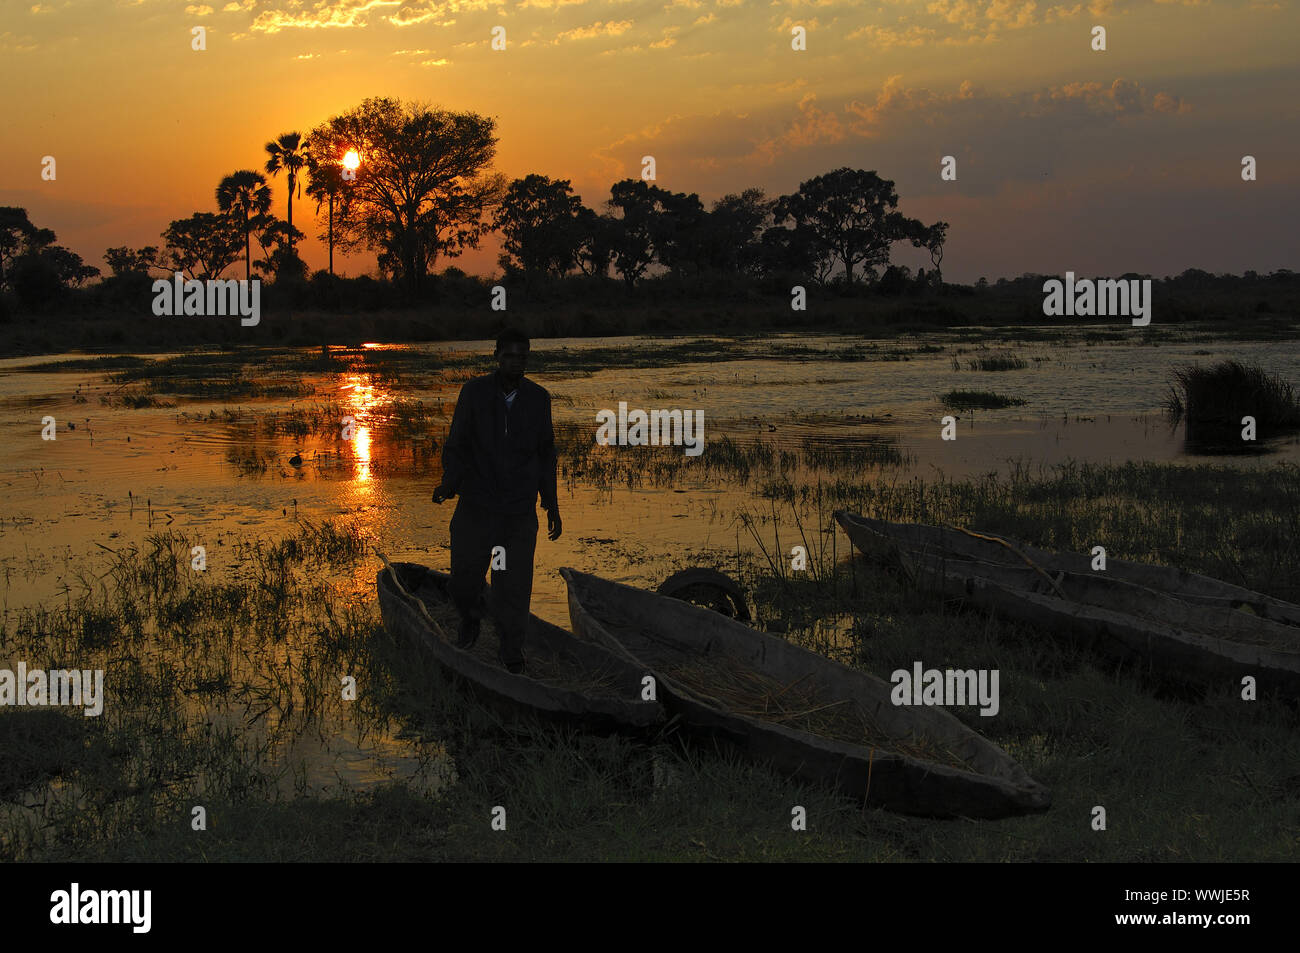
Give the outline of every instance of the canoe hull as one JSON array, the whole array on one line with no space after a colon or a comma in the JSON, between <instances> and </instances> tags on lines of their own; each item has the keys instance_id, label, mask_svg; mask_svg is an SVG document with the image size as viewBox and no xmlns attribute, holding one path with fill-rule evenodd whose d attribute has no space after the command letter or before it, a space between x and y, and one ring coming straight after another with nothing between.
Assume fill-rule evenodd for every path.
<instances>
[{"instance_id":1,"label":"canoe hull","mask_svg":"<svg viewBox=\"0 0 1300 953\"><path fill-rule=\"evenodd\" d=\"M980 560L969 554L988 550L967 548L955 554L938 548L952 537L910 530L938 530L862 518L839 512L836 517L856 547L865 554L898 565L918 585L1013 620L1068 637L1160 679L1201 684L1239 684L1242 677L1253 676L1261 693L1300 696L1300 628L1226 606L1222 600L1197 603L1111 575L1109 566L1105 574L1059 569L1070 561L1038 558L1046 551L1015 545L1048 573L1043 575L1013 556L1020 565Z\"/></svg>"},{"instance_id":2,"label":"canoe hull","mask_svg":"<svg viewBox=\"0 0 1300 953\"><path fill-rule=\"evenodd\" d=\"M1108 556L1105 573L1107 577L1170 595L1193 604L1234 609L1246 608L1259 618L1300 627L1300 605L1213 578L1177 568L1134 562ZM1026 565L1015 552L995 540L1004 538L983 533L990 539L982 539L945 527L898 523L864 517L838 510L835 517L862 552L888 559L900 548L935 553L947 553L954 557L1020 566ZM1058 553L1009 539L1004 539L1046 571L1053 574L1061 571L1085 574L1092 573L1091 556L1075 553Z\"/></svg>"},{"instance_id":3,"label":"canoe hull","mask_svg":"<svg viewBox=\"0 0 1300 953\"><path fill-rule=\"evenodd\" d=\"M661 724L666 716L662 704L640 700L639 672L623 660L532 614L525 642L526 656L560 654L592 669L617 673L616 694L593 694L563 689L520 675L515 675L457 648L434 633L416 606L396 588L386 568L377 574L376 584L384 627L395 636L425 646L445 672L474 693L475 697L505 717L531 716L547 723L567 725L600 734L645 732ZM444 592L450 576L414 563L394 563L394 568L409 592L419 587L422 600Z\"/></svg>"},{"instance_id":4,"label":"canoe hull","mask_svg":"<svg viewBox=\"0 0 1300 953\"><path fill-rule=\"evenodd\" d=\"M1000 818L1048 810L1051 793L1004 752L940 708L896 708L889 700L891 685L872 675L853 669L709 611L564 568L561 572L569 586L570 617L575 633L634 659L656 680L658 695L670 715L679 716L695 735L724 742L735 751L802 781L827 784L867 803L903 813L936 817ZM731 656L765 674L791 679L811 676L835 698L851 697L863 706L882 729L898 738L910 731L941 741L978 770L970 771L912 757L882 748L846 743L734 713L685 687L666 673L665 666L637 656L604 607L614 600L626 602L625 612L647 628L656 625L659 644L677 652Z\"/></svg>"}]
</instances>

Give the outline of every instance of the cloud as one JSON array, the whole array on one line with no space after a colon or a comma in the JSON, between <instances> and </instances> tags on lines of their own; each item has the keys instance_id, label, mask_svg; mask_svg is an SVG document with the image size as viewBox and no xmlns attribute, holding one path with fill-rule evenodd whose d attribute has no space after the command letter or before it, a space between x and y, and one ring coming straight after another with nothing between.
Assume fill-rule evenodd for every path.
<instances>
[{"instance_id":1,"label":"cloud","mask_svg":"<svg viewBox=\"0 0 1300 953\"><path fill-rule=\"evenodd\" d=\"M213 8L208 5L195 5L191 4L184 8L184 13L199 17L208 16L214 12Z\"/></svg>"},{"instance_id":2,"label":"cloud","mask_svg":"<svg viewBox=\"0 0 1300 953\"><path fill-rule=\"evenodd\" d=\"M571 29L557 34L553 44L564 42L590 39L602 36L618 36L624 33L633 26L633 21L629 20L608 22L598 21L588 26Z\"/></svg>"},{"instance_id":3,"label":"cloud","mask_svg":"<svg viewBox=\"0 0 1300 953\"><path fill-rule=\"evenodd\" d=\"M1071 19L1079 15L1083 9L1083 4L1079 3L1072 6L1056 5L1048 8L1045 13L1043 21L1045 24L1054 22L1061 20Z\"/></svg>"},{"instance_id":4,"label":"cloud","mask_svg":"<svg viewBox=\"0 0 1300 953\"><path fill-rule=\"evenodd\" d=\"M960 123L987 124L1007 123L1019 118L1031 119L1055 116L1101 119L1167 113L1186 113L1191 109L1180 97L1166 92L1150 93L1135 81L1120 77L1107 85L1100 82L1074 82L1006 96L994 96L984 93L967 80L953 93L943 94L924 88L906 86L901 75L892 75L885 81L873 102L849 101L844 110L854 117L852 132L867 137L873 137L919 123L946 128Z\"/></svg>"},{"instance_id":5,"label":"cloud","mask_svg":"<svg viewBox=\"0 0 1300 953\"><path fill-rule=\"evenodd\" d=\"M674 26L669 26L664 29L661 39L655 42L649 44L650 48L655 49L660 49L669 48L675 45L677 41L676 35L681 28Z\"/></svg>"},{"instance_id":6,"label":"cloud","mask_svg":"<svg viewBox=\"0 0 1300 953\"><path fill-rule=\"evenodd\" d=\"M587 173L593 179L634 175L641 155L655 155L661 175L674 168L695 170L694 189L726 190L745 176L795 179L819 164L841 165L870 160L874 167L910 170L910 188L930 195L938 183L925 157L956 154L972 194L987 194L1009 179L1040 182L1046 170L1100 163L1133 134L1122 126L1137 121L1167 122L1191 111L1191 106L1174 92L1149 90L1133 79L1118 77L1109 82L1079 82L1039 87L1008 94L984 90L969 79L943 90L907 85L902 75L892 75L868 98L829 99L799 88L799 81L726 87L731 98L743 93L745 102L769 102L783 94L792 99L751 112L675 115L629 134L596 151L592 157L603 165Z\"/></svg>"},{"instance_id":7,"label":"cloud","mask_svg":"<svg viewBox=\"0 0 1300 953\"><path fill-rule=\"evenodd\" d=\"M264 10L256 16L251 26L252 30L269 34L275 34L287 29L312 29L365 27L372 10L382 10L399 6L400 0L319 0L308 9L301 9L305 5L300 1L288 0L282 8Z\"/></svg>"},{"instance_id":8,"label":"cloud","mask_svg":"<svg viewBox=\"0 0 1300 953\"><path fill-rule=\"evenodd\" d=\"M1117 77L1109 86L1099 82L1076 82L1055 86L1026 95L1020 101L1023 116L1037 117L1052 114L1090 115L1094 117L1149 115L1154 112L1186 112L1191 109L1179 97L1163 92L1150 95L1135 81Z\"/></svg>"},{"instance_id":9,"label":"cloud","mask_svg":"<svg viewBox=\"0 0 1300 953\"><path fill-rule=\"evenodd\" d=\"M993 24L1013 29L1019 29L1033 24L1033 16L1038 4L1032 0L991 0L985 11L986 18Z\"/></svg>"},{"instance_id":10,"label":"cloud","mask_svg":"<svg viewBox=\"0 0 1300 953\"><path fill-rule=\"evenodd\" d=\"M1152 105L1153 111L1165 113L1185 113L1191 111L1191 107L1179 97L1163 92L1159 92L1153 98Z\"/></svg>"},{"instance_id":11,"label":"cloud","mask_svg":"<svg viewBox=\"0 0 1300 953\"><path fill-rule=\"evenodd\" d=\"M762 128L746 115L719 111L712 114L675 115L625 136L596 151L594 158L602 165L593 178L615 178L639 174L640 160L643 155L655 155L663 186L670 188L674 168L712 169L742 161L753 154L762 136Z\"/></svg>"},{"instance_id":12,"label":"cloud","mask_svg":"<svg viewBox=\"0 0 1300 953\"><path fill-rule=\"evenodd\" d=\"M420 63L421 66L426 67L439 67L449 65L451 61L444 58L433 60L425 60Z\"/></svg>"},{"instance_id":13,"label":"cloud","mask_svg":"<svg viewBox=\"0 0 1300 953\"><path fill-rule=\"evenodd\" d=\"M934 0L926 6L927 12L938 16L947 22L958 25L967 30L975 30L978 25L978 4L972 0Z\"/></svg>"},{"instance_id":14,"label":"cloud","mask_svg":"<svg viewBox=\"0 0 1300 953\"><path fill-rule=\"evenodd\" d=\"M400 9L386 18L391 24L400 27L417 25L431 21L437 21L435 25L442 26L450 26L456 22L451 16L464 12L487 10L492 4L487 0L420 0L411 0L402 5Z\"/></svg>"},{"instance_id":15,"label":"cloud","mask_svg":"<svg viewBox=\"0 0 1300 953\"><path fill-rule=\"evenodd\" d=\"M916 47L924 45L935 38L937 32L933 29L911 25L901 32L888 27L866 26L847 35L847 40L864 40L876 48L884 50L899 47Z\"/></svg>"},{"instance_id":16,"label":"cloud","mask_svg":"<svg viewBox=\"0 0 1300 953\"><path fill-rule=\"evenodd\" d=\"M274 0L271 7L262 9L254 19L251 27L254 31L270 34L292 29L363 28L370 25L374 16L400 28L434 21L438 26L451 26L455 21L454 16L463 11L487 10L494 5L490 0L315 0ZM252 3L246 3L241 9L251 9ZM226 6L227 11L236 5L232 3Z\"/></svg>"},{"instance_id":17,"label":"cloud","mask_svg":"<svg viewBox=\"0 0 1300 953\"><path fill-rule=\"evenodd\" d=\"M30 52L39 48L31 36L19 36L9 32L0 33L0 52L9 53L17 53Z\"/></svg>"}]
</instances>

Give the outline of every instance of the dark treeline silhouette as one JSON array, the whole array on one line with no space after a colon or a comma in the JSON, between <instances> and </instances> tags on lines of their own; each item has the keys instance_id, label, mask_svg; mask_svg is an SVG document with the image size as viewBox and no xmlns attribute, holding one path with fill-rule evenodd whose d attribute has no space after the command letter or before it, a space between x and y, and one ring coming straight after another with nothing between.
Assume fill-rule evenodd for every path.
<instances>
[{"instance_id":1,"label":"dark treeline silhouette","mask_svg":"<svg viewBox=\"0 0 1300 953\"><path fill-rule=\"evenodd\" d=\"M789 294L792 285L872 284L889 268L891 246L902 241L929 250L934 267L929 276L937 283L948 224L927 225L898 213L895 185L872 171L841 168L805 181L794 194L769 198L758 188L724 196L706 210L698 195L676 192L637 178L616 182L599 211L584 205L567 181L533 174L510 182L490 168L496 152L495 120L468 112L452 112L380 97L330 119L307 133L286 132L265 144L267 175L286 174L286 220L275 217L266 175L253 169L236 170L216 185L214 210L200 210L165 227L158 246L110 248L105 256L116 280L176 271L196 280L223 276L242 256L244 279L257 273L275 283L302 284L308 272L295 248L303 233L293 226L294 201L305 193L315 201L333 274L333 249L373 251L381 277L404 291L406 304L418 304L438 263L478 247L487 232L500 232L503 250L499 260L507 280L531 282L568 277L620 281L629 290L652 278L723 277L775 284ZM80 283L82 272L56 269L51 250L49 273ZM135 289L137 280L115 282Z\"/></svg>"},{"instance_id":2,"label":"dark treeline silhouette","mask_svg":"<svg viewBox=\"0 0 1300 953\"><path fill-rule=\"evenodd\" d=\"M463 310L493 321L488 305L493 284L507 287L510 311L569 309L534 328L538 333L614 333L620 330L775 327L1044 323L1042 274L962 286L943 282L941 268L949 224L925 224L900 213L894 183L871 171L840 168L804 181L792 194L771 197L755 187L725 195L706 208L698 196L632 178L615 182L599 208L586 206L567 180L533 174L511 181L491 169L496 147L494 119L376 97L301 134L285 132L264 144L264 171L239 169L216 183L213 206L167 224L158 246L108 248L106 277L61 245L20 208L0 208L0 322L22 313L137 316L150 313L153 280L179 272L192 279L259 276L266 282L261 305L269 314L307 311L342 314ZM1268 276L1218 277L1194 269L1156 283L1162 321L1294 312L1295 277L1285 269ZM478 246L490 231L500 235L502 278L475 278L445 263ZM297 250L303 195L312 201L329 265L311 275ZM335 250L374 252L380 277L339 278L333 274ZM474 330L426 320L369 332L413 337L464 336ZM913 270L890 260L899 242L928 251L931 267ZM286 219L274 215L269 181L283 173ZM280 341L299 336L280 325L257 333ZM904 299L911 304L873 310L867 299ZM795 287L805 288L808 311L790 309ZM679 314L633 315L671 305ZM841 298L860 301L859 308L828 306ZM610 309L631 317L621 323L608 315Z\"/></svg>"}]
</instances>

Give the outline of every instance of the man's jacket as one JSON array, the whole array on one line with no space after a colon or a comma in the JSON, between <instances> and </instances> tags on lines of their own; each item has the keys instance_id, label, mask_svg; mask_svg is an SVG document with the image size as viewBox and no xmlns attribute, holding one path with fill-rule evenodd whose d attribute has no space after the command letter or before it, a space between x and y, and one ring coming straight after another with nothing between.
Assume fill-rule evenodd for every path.
<instances>
[{"instance_id":1,"label":"man's jacket","mask_svg":"<svg viewBox=\"0 0 1300 953\"><path fill-rule=\"evenodd\" d=\"M549 393L537 383L522 377L512 404L508 408L497 372L469 380L462 386L443 454L443 487L468 502L504 514L534 513L539 494L543 507L549 510L557 505L557 462Z\"/></svg>"}]
</instances>

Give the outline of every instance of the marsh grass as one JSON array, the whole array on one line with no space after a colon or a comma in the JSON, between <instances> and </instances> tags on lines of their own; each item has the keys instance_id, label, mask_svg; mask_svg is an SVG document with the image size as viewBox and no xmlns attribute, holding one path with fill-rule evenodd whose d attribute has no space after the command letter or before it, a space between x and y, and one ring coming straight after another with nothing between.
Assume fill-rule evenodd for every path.
<instances>
[{"instance_id":1,"label":"marsh grass","mask_svg":"<svg viewBox=\"0 0 1300 953\"><path fill-rule=\"evenodd\" d=\"M1185 421L1187 441L1200 450L1226 452L1243 450L1241 435L1243 416L1254 416L1259 440L1300 430L1300 404L1292 384L1275 375L1270 375L1257 365L1226 360L1210 366L1184 365L1174 368L1166 399L1166 409L1174 424Z\"/></svg>"},{"instance_id":2,"label":"marsh grass","mask_svg":"<svg viewBox=\"0 0 1300 953\"><path fill-rule=\"evenodd\" d=\"M939 400L945 409L962 411L980 409L1001 409L1016 406L1022 406L1027 402L1023 399L1005 396L989 391L955 390L939 395Z\"/></svg>"},{"instance_id":3,"label":"marsh grass","mask_svg":"<svg viewBox=\"0 0 1300 953\"><path fill-rule=\"evenodd\" d=\"M100 396L100 404L105 407L135 409L148 409L175 406L174 404L162 400L152 394L136 391L119 391L113 394Z\"/></svg>"},{"instance_id":4,"label":"marsh grass","mask_svg":"<svg viewBox=\"0 0 1300 953\"><path fill-rule=\"evenodd\" d=\"M251 353L245 361L225 353L198 352L125 366L109 376L111 380L121 386L134 385L135 394L151 395L162 394L212 399L295 398L310 396L313 388L294 373L277 368L274 357Z\"/></svg>"},{"instance_id":5,"label":"marsh grass","mask_svg":"<svg viewBox=\"0 0 1300 953\"><path fill-rule=\"evenodd\" d=\"M904 466L913 458L899 447L897 438L886 435L822 437L802 437L791 443L727 433L706 438L701 455L688 457L681 446L614 447L596 445L591 427L571 421L554 422L561 480L585 482L599 489L677 486L690 481L709 481L748 485L752 478L779 475L787 477L796 472L815 473L848 469L859 471Z\"/></svg>"},{"instance_id":6,"label":"marsh grass","mask_svg":"<svg viewBox=\"0 0 1300 953\"><path fill-rule=\"evenodd\" d=\"M1128 463L1120 466L1072 465L959 481L865 480L848 468L811 483L778 470L754 482L751 515L757 545L718 561L746 585L762 628L883 678L919 659L927 668L996 668L1001 674L1001 713L984 719L973 706L952 714L1002 747L1054 793L1047 814L989 822L928 820L878 811L787 779L677 732L646 741L594 737L499 717L443 676L423 647L400 643L380 625L372 596L354 597L350 580L371 575L365 540L343 523L304 524L284 537L247 542L230 555L228 573L189 571L189 537L163 532L71 577L67 595L0 628L0 655L36 666L105 667L108 702L102 717L0 712L0 740L21 756L0 763L0 856L7 860L576 860L1281 861L1300 851L1300 775L1296 767L1297 710L1269 699L1244 706L1235 686L1175 692L1154 673L1132 671L1041 631L956 608L855 557L829 519L838 506L889 519L955 523L1080 552L1101 541L1112 555L1184 566L1296 599L1300 528L1300 469L1282 465L1259 471ZM314 780L295 751L310 739L347 737L400 747L411 770L364 790ZM1101 836L1086 823L1093 804L1111 808L1112 828ZM808 808L809 831L792 838L789 823L792 804ZM187 821L196 802L208 808L210 829L197 836ZM789 549L807 542L810 571L790 571ZM358 676L358 700L340 701L339 673ZM490 829L492 807L507 806L508 831Z\"/></svg>"},{"instance_id":7,"label":"marsh grass","mask_svg":"<svg viewBox=\"0 0 1300 953\"><path fill-rule=\"evenodd\" d=\"M1028 362L1017 355L1007 352L978 357L967 360L966 364L969 370L975 371L994 372L1025 369L1029 366ZM953 362L954 370L960 369L960 364L955 356Z\"/></svg>"}]
</instances>

